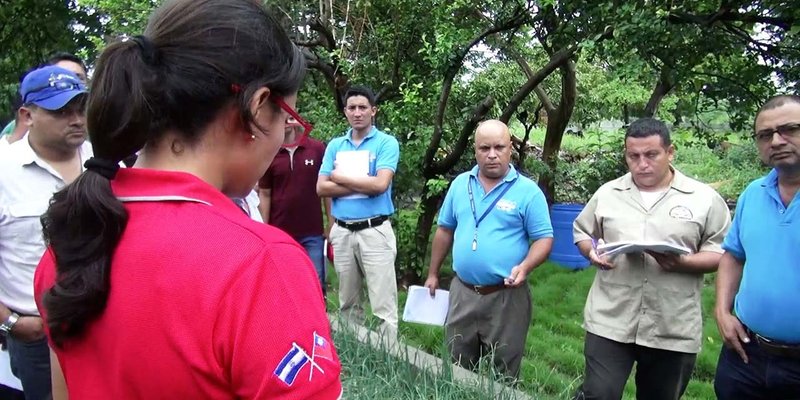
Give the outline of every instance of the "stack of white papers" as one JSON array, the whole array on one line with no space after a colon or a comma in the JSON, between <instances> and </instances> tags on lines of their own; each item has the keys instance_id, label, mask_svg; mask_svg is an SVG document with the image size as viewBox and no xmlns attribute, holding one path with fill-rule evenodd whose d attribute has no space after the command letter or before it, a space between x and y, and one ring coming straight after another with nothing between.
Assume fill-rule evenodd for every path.
<instances>
[{"instance_id":1,"label":"stack of white papers","mask_svg":"<svg viewBox=\"0 0 800 400\"><path fill-rule=\"evenodd\" d=\"M403 315L403 321L408 322L442 326L444 325L448 311L449 303L449 291L438 289L435 292L435 297L431 297L429 289L421 286L409 286L408 295Z\"/></svg>"},{"instance_id":2,"label":"stack of white papers","mask_svg":"<svg viewBox=\"0 0 800 400\"><path fill-rule=\"evenodd\" d=\"M335 161L336 163L336 169L346 176L351 176L355 177L362 176L369 176L370 162L370 154L368 150L356 150L352 151L341 151L337 152ZM350 199L367 198L368 196L364 194L357 193L351 195L340 197L344 199Z\"/></svg>"},{"instance_id":3,"label":"stack of white papers","mask_svg":"<svg viewBox=\"0 0 800 400\"><path fill-rule=\"evenodd\" d=\"M642 252L649 251L659 253L689 254L692 252L688 248L678 245L666 242L640 241L642 242L624 241L619 242L612 242L597 246L597 250L598 254L606 256L612 256L620 254Z\"/></svg>"},{"instance_id":4,"label":"stack of white papers","mask_svg":"<svg viewBox=\"0 0 800 400\"><path fill-rule=\"evenodd\" d=\"M22 391L22 387L21 382L15 377L11 371L10 364L10 359L7 351L0 350L0 384Z\"/></svg>"}]
</instances>

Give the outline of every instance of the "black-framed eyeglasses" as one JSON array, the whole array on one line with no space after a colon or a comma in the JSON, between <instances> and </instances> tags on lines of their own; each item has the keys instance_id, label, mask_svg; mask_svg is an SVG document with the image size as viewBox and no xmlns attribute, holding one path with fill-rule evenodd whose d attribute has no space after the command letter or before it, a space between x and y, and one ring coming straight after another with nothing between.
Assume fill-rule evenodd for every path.
<instances>
[{"instance_id":1,"label":"black-framed eyeglasses","mask_svg":"<svg viewBox=\"0 0 800 400\"><path fill-rule=\"evenodd\" d=\"M772 129L767 129L756 132L754 136L755 140L759 143L765 144L770 142L773 138L775 133L777 133L785 139L795 138L800 137L800 123L791 123L789 124L782 125Z\"/></svg>"},{"instance_id":2,"label":"black-framed eyeglasses","mask_svg":"<svg viewBox=\"0 0 800 400\"><path fill-rule=\"evenodd\" d=\"M269 99L283 110L289 114L289 115L294 121L288 124L289 126L298 125L303 128L303 133L295 138L294 142L288 143L284 143L282 147L294 147L304 142L313 129L313 126L302 118L299 114L280 97L276 96L270 96Z\"/></svg>"}]
</instances>

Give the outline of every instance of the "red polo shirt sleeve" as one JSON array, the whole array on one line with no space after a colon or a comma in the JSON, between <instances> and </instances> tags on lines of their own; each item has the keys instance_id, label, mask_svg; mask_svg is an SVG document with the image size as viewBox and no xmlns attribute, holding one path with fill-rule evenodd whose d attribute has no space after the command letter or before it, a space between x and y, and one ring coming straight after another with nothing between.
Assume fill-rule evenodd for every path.
<instances>
[{"instance_id":1,"label":"red polo shirt sleeve","mask_svg":"<svg viewBox=\"0 0 800 400\"><path fill-rule=\"evenodd\" d=\"M239 276L235 278L221 302L214 334L214 347L217 357L231 374L230 381L237 397L245 399L338 399L341 392L339 359L333 348L327 316L319 304L322 300L317 286L307 284L315 279L312 268L287 268L285 273L276 273L276 265L301 265L309 262L299 247L291 244L275 243L269 252L262 252L250 262L262 265L262 268L241 268ZM242 298L255 300L243 303Z\"/></svg>"}]
</instances>

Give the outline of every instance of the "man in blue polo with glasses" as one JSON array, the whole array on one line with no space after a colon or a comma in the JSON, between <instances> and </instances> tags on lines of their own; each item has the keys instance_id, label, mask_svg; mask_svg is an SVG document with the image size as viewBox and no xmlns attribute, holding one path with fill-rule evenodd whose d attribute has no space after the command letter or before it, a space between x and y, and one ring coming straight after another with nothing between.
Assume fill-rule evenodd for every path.
<instances>
[{"instance_id":1,"label":"man in blue polo with glasses","mask_svg":"<svg viewBox=\"0 0 800 400\"><path fill-rule=\"evenodd\" d=\"M357 86L349 88L344 97L345 108L344 112L351 127L343 136L331 140L325 151L317 183L318 196L332 198L332 214L335 222L330 231L329 240L333 247L335 269L338 274L340 311L344 316L359 323L364 319L361 302L362 282L366 280L372 313L382 321L380 331L392 338L396 337L398 321L396 276L395 272L396 240L389 218L394 212L392 197L392 182L399 158L399 145L395 138L377 129L373 123L377 110L373 92L368 88Z\"/></svg>"},{"instance_id":2,"label":"man in blue polo with glasses","mask_svg":"<svg viewBox=\"0 0 800 400\"><path fill-rule=\"evenodd\" d=\"M732 225L723 243L724 253L720 261L717 276L715 317L725 344L720 353L715 380L715 393L720 400L783 399L800 399L800 263L797 255L800 248L800 201L797 196L800 185L800 95L779 95L767 101L756 114L754 138L761 160L774 169L769 174L751 183L739 197Z\"/></svg>"},{"instance_id":3,"label":"man in blue polo with glasses","mask_svg":"<svg viewBox=\"0 0 800 400\"><path fill-rule=\"evenodd\" d=\"M504 374L512 380L518 377L527 334L532 316L531 294L528 285L528 274L546 260L552 247L553 235L546 199L536 183L518 173L510 163L512 148L508 127L502 121L490 120L480 124L475 133L475 154L477 165L470 171L461 174L453 180L439 212L438 225L433 241L429 271L425 285L433 296L439 284L439 270L451 246L455 276L450 286L449 311L446 323L446 338L453 360L465 368L476 368L482 355L492 355L496 371Z\"/></svg>"},{"instance_id":4,"label":"man in blue polo with glasses","mask_svg":"<svg viewBox=\"0 0 800 400\"><path fill-rule=\"evenodd\" d=\"M0 220L0 332L8 346L12 372L21 380L26 400L49 399L51 390L48 345L44 334L44 322L38 313L33 294L33 278L36 267L45 250L40 218L46 211L53 194L77 178L83 170L83 162L91 156L91 147L86 141L85 107L87 90L83 82L71 71L55 66L48 66L30 72L23 80L20 90L22 101L20 122L27 127L28 135L4 148L0 157Z\"/></svg>"}]
</instances>

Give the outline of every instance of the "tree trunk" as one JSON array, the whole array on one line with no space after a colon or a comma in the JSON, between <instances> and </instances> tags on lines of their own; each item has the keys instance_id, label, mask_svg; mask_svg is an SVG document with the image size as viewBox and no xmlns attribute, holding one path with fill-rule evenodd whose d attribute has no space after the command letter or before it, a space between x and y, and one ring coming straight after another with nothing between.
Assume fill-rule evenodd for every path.
<instances>
[{"instance_id":1,"label":"tree trunk","mask_svg":"<svg viewBox=\"0 0 800 400\"><path fill-rule=\"evenodd\" d=\"M623 120L625 126L629 125L630 123L630 117L629 108L628 104L623 104L622 108Z\"/></svg>"},{"instance_id":2,"label":"tree trunk","mask_svg":"<svg viewBox=\"0 0 800 400\"><path fill-rule=\"evenodd\" d=\"M570 61L560 68L561 78L561 98L558 107L548 113L547 129L543 149L542 158L550 172L542 175L539 180L539 186L543 190L549 206L555 202L555 175L557 167L558 155L562 141L564 132L570 120L574 108L577 95L577 86L575 65L573 61Z\"/></svg>"},{"instance_id":3,"label":"tree trunk","mask_svg":"<svg viewBox=\"0 0 800 400\"><path fill-rule=\"evenodd\" d=\"M657 83L652 92L644 111L643 116L652 118L657 111L659 105L664 98L675 86L674 79L672 75L672 70L668 67L664 66L661 71L658 83Z\"/></svg>"},{"instance_id":4,"label":"tree trunk","mask_svg":"<svg viewBox=\"0 0 800 400\"><path fill-rule=\"evenodd\" d=\"M427 270L427 266L425 262L429 247L430 235L435 217L438 210L439 204L444 194L429 195L427 185L423 190L420 205L420 211L416 225L415 240L415 250L411 253L414 259L404 264L408 267L403 270L400 284L404 287L422 282L422 273Z\"/></svg>"}]
</instances>

